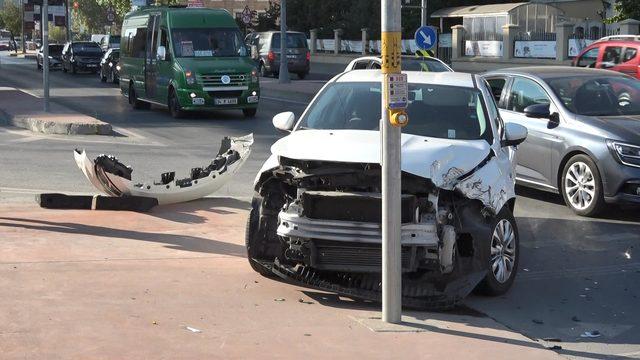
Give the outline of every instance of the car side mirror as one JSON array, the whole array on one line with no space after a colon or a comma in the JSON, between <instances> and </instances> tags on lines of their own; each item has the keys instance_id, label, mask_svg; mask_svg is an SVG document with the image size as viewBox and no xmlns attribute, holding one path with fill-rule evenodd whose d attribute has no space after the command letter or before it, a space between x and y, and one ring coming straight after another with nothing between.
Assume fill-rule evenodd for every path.
<instances>
[{"instance_id":1,"label":"car side mirror","mask_svg":"<svg viewBox=\"0 0 640 360\"><path fill-rule=\"evenodd\" d=\"M275 128L283 131L290 132L293 128L295 121L295 116L293 112L284 112L276 114L273 118L272 122Z\"/></svg>"},{"instance_id":2,"label":"car side mirror","mask_svg":"<svg viewBox=\"0 0 640 360\"><path fill-rule=\"evenodd\" d=\"M259 57L258 48L256 45L252 45L251 48L251 58L254 60L258 60Z\"/></svg>"},{"instance_id":3,"label":"car side mirror","mask_svg":"<svg viewBox=\"0 0 640 360\"><path fill-rule=\"evenodd\" d=\"M504 147L510 146L514 146L518 145L523 142L526 138L528 134L527 128L519 124L513 123L505 123L505 138L501 141L501 145Z\"/></svg>"},{"instance_id":4,"label":"car side mirror","mask_svg":"<svg viewBox=\"0 0 640 360\"><path fill-rule=\"evenodd\" d=\"M524 109L524 112L525 116L532 118L547 118L547 119L551 116L548 102L547 104L536 104L528 106Z\"/></svg>"},{"instance_id":5,"label":"car side mirror","mask_svg":"<svg viewBox=\"0 0 640 360\"><path fill-rule=\"evenodd\" d=\"M157 59L163 61L166 59L166 48L163 46L159 46L157 50Z\"/></svg>"}]
</instances>

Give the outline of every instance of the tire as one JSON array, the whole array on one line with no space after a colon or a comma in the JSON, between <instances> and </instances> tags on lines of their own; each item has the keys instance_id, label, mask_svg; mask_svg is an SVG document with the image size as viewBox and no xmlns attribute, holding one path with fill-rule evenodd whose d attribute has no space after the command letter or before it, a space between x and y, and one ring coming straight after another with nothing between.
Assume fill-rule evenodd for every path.
<instances>
[{"instance_id":1,"label":"tire","mask_svg":"<svg viewBox=\"0 0 640 360\"><path fill-rule=\"evenodd\" d=\"M269 75L269 73L267 72L265 67L263 63L261 62L259 66L259 73L261 77L268 77Z\"/></svg>"},{"instance_id":2,"label":"tire","mask_svg":"<svg viewBox=\"0 0 640 360\"><path fill-rule=\"evenodd\" d=\"M68 70L64 64L64 62L62 68L63 73L67 73L68 71Z\"/></svg>"},{"instance_id":3,"label":"tire","mask_svg":"<svg viewBox=\"0 0 640 360\"><path fill-rule=\"evenodd\" d=\"M99 74L101 82L103 82L103 83L107 81L107 77L105 75L104 77L103 71L101 68L99 71L100 74Z\"/></svg>"},{"instance_id":4,"label":"tire","mask_svg":"<svg viewBox=\"0 0 640 360\"><path fill-rule=\"evenodd\" d=\"M307 73L297 73L298 78L301 80L303 80L307 75Z\"/></svg>"},{"instance_id":5,"label":"tire","mask_svg":"<svg viewBox=\"0 0 640 360\"><path fill-rule=\"evenodd\" d=\"M42 70L42 68L43 68L41 64L37 61L37 68L38 70Z\"/></svg>"},{"instance_id":6,"label":"tire","mask_svg":"<svg viewBox=\"0 0 640 360\"><path fill-rule=\"evenodd\" d=\"M178 119L184 117L184 111L182 110L180 105L176 94L174 89L172 88L170 91L168 101L168 105L170 113L173 118Z\"/></svg>"},{"instance_id":7,"label":"tire","mask_svg":"<svg viewBox=\"0 0 640 360\"><path fill-rule=\"evenodd\" d=\"M257 108L245 108L247 109L242 109L243 115L247 118L251 118L255 117L257 112Z\"/></svg>"},{"instance_id":8,"label":"tire","mask_svg":"<svg viewBox=\"0 0 640 360\"><path fill-rule=\"evenodd\" d=\"M579 154L569 159L562 171L561 183L560 186L561 192L567 206L577 214L581 216L594 216L601 212L605 204L602 183L600 174L596 165L591 158L583 154Z\"/></svg>"},{"instance_id":9,"label":"tire","mask_svg":"<svg viewBox=\"0 0 640 360\"><path fill-rule=\"evenodd\" d=\"M150 108L150 104L140 100L137 97L135 90L132 85L130 85L129 92L129 102L133 108L137 110L144 109L148 109Z\"/></svg>"},{"instance_id":10,"label":"tire","mask_svg":"<svg viewBox=\"0 0 640 360\"><path fill-rule=\"evenodd\" d=\"M256 194L252 199L251 210L247 221L245 235L245 245L247 252L247 257L249 264L254 271L265 277L274 277L274 274L270 270L253 260L255 258L261 258L260 248L258 243L259 239L255 236L259 230L260 222L260 210L262 203L262 197Z\"/></svg>"},{"instance_id":11,"label":"tire","mask_svg":"<svg viewBox=\"0 0 640 360\"><path fill-rule=\"evenodd\" d=\"M517 274L518 269L520 249L519 248L519 234L516 222L510 209L506 205L496 216L492 223L491 237L489 243L489 260L487 264L488 268L486 276L478 285L476 289L479 293L490 296L496 296L504 294L510 289Z\"/></svg>"},{"instance_id":12,"label":"tire","mask_svg":"<svg viewBox=\"0 0 640 360\"><path fill-rule=\"evenodd\" d=\"M76 64L71 64L71 70L72 74L77 74L77 69L75 65Z\"/></svg>"}]
</instances>

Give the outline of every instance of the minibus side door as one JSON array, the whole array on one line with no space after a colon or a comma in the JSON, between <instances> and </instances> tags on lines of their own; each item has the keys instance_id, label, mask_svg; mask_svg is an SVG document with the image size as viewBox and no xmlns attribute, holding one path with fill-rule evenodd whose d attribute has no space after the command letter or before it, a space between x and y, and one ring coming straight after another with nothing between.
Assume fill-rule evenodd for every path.
<instances>
[{"instance_id":1,"label":"minibus side door","mask_svg":"<svg viewBox=\"0 0 640 360\"><path fill-rule=\"evenodd\" d=\"M157 44L159 24L160 17L158 13L150 16L148 24L147 35L147 41L145 65L145 97L150 100L156 100L157 76L158 72L157 65Z\"/></svg>"}]
</instances>

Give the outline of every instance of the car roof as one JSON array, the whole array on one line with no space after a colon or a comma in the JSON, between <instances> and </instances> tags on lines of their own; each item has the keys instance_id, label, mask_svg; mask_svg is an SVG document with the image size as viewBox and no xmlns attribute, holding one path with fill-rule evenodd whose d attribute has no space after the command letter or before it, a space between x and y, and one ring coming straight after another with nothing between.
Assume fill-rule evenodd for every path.
<instances>
[{"instance_id":1,"label":"car roof","mask_svg":"<svg viewBox=\"0 0 640 360\"><path fill-rule=\"evenodd\" d=\"M495 74L529 75L544 79L560 78L570 76L625 76L621 73L608 70L588 68L563 66L531 66L529 67L513 67L487 72L486 75Z\"/></svg>"},{"instance_id":2,"label":"car roof","mask_svg":"<svg viewBox=\"0 0 640 360\"><path fill-rule=\"evenodd\" d=\"M409 83L415 83L439 85L464 87L469 88L477 88L472 74L457 72L430 72L408 71L403 71L402 74L407 74ZM379 70L354 70L343 73L333 80L336 82L380 82L382 79L382 72Z\"/></svg>"}]
</instances>

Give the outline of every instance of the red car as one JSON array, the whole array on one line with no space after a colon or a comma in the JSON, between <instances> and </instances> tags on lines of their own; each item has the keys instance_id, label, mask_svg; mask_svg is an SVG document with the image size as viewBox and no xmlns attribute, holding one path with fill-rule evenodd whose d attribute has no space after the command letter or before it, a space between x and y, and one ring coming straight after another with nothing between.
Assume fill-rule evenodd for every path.
<instances>
[{"instance_id":1,"label":"red car","mask_svg":"<svg viewBox=\"0 0 640 360\"><path fill-rule=\"evenodd\" d=\"M611 36L603 38L591 44L582 50L579 55L574 58L571 66L588 67L606 69L621 72L636 78L640 80L640 36L634 35L628 36Z\"/></svg>"}]
</instances>

